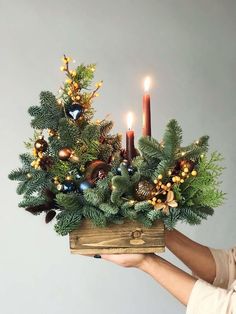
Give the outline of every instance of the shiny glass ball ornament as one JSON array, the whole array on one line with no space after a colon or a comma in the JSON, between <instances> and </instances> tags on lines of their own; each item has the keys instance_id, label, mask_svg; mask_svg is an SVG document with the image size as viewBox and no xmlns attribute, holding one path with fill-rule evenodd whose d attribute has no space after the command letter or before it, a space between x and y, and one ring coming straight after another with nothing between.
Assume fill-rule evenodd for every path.
<instances>
[{"instance_id":1,"label":"shiny glass ball ornament","mask_svg":"<svg viewBox=\"0 0 236 314\"><path fill-rule=\"evenodd\" d=\"M129 175L133 175L136 170L137 169L132 166L130 164L127 168Z\"/></svg>"},{"instance_id":2,"label":"shiny glass ball ornament","mask_svg":"<svg viewBox=\"0 0 236 314\"><path fill-rule=\"evenodd\" d=\"M83 175L81 171L77 170L76 175L75 173L75 178L78 180L82 178Z\"/></svg>"},{"instance_id":3,"label":"shiny glass ball ornament","mask_svg":"<svg viewBox=\"0 0 236 314\"><path fill-rule=\"evenodd\" d=\"M117 175L121 175L121 164L124 165L126 167L128 167L128 161L127 160L123 160L122 162L116 169L116 173Z\"/></svg>"},{"instance_id":4,"label":"shiny glass ball ornament","mask_svg":"<svg viewBox=\"0 0 236 314\"><path fill-rule=\"evenodd\" d=\"M36 141L34 145L35 148L37 152L44 152L46 151L48 147L48 143L45 141L43 137L37 140Z\"/></svg>"},{"instance_id":5,"label":"shiny glass ball ornament","mask_svg":"<svg viewBox=\"0 0 236 314\"><path fill-rule=\"evenodd\" d=\"M64 193L68 193L72 192L76 190L76 186L74 182L72 181L65 181L63 184L63 191Z\"/></svg>"},{"instance_id":6,"label":"shiny glass ball ornament","mask_svg":"<svg viewBox=\"0 0 236 314\"><path fill-rule=\"evenodd\" d=\"M66 111L68 116L74 120L76 121L76 120L80 118L84 111L84 109L82 105L79 103L76 102L72 103L72 104L68 106L67 111Z\"/></svg>"},{"instance_id":7,"label":"shiny glass ball ornament","mask_svg":"<svg viewBox=\"0 0 236 314\"><path fill-rule=\"evenodd\" d=\"M93 183L88 181L84 181L80 183L79 187L79 191L82 192L83 192L89 188L92 188L93 187Z\"/></svg>"},{"instance_id":8,"label":"shiny glass ball ornament","mask_svg":"<svg viewBox=\"0 0 236 314\"><path fill-rule=\"evenodd\" d=\"M64 147L64 148L60 150L58 154L60 159L60 160L65 161L69 159L72 153L72 149L67 147Z\"/></svg>"}]
</instances>

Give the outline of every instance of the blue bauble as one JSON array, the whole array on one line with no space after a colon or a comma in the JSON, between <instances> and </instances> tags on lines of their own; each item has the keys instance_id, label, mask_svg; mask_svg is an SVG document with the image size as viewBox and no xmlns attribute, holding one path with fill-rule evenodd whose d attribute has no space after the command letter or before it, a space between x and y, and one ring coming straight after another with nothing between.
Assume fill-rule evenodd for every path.
<instances>
[{"instance_id":1,"label":"blue bauble","mask_svg":"<svg viewBox=\"0 0 236 314\"><path fill-rule=\"evenodd\" d=\"M92 188L94 186L92 182L86 181L82 181L79 185L79 191L82 192L83 192L89 188Z\"/></svg>"},{"instance_id":2,"label":"blue bauble","mask_svg":"<svg viewBox=\"0 0 236 314\"><path fill-rule=\"evenodd\" d=\"M137 169L132 166L128 166L127 170L128 170L129 175L133 175L136 170Z\"/></svg>"},{"instance_id":3,"label":"blue bauble","mask_svg":"<svg viewBox=\"0 0 236 314\"><path fill-rule=\"evenodd\" d=\"M123 166L128 167L128 161L127 160L123 160L122 162L116 169L116 173L117 175L121 175L121 166L120 168L121 164L123 165L125 165Z\"/></svg>"},{"instance_id":4,"label":"blue bauble","mask_svg":"<svg viewBox=\"0 0 236 314\"><path fill-rule=\"evenodd\" d=\"M75 183L72 181L66 181L62 184L64 185L62 187L63 193L69 193L75 191L76 189Z\"/></svg>"},{"instance_id":5,"label":"blue bauble","mask_svg":"<svg viewBox=\"0 0 236 314\"><path fill-rule=\"evenodd\" d=\"M80 118L84 110L82 105L78 103L73 103L67 107L67 115L74 120L76 120Z\"/></svg>"},{"instance_id":6,"label":"blue bauble","mask_svg":"<svg viewBox=\"0 0 236 314\"><path fill-rule=\"evenodd\" d=\"M76 175L75 173L75 178L78 180L82 178L83 174L81 171L77 170Z\"/></svg>"}]
</instances>

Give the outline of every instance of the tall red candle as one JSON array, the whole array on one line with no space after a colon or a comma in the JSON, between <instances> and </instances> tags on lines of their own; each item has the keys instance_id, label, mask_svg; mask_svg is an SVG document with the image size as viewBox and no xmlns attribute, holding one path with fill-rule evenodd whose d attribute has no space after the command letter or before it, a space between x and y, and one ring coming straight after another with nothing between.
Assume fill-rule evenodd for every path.
<instances>
[{"instance_id":1,"label":"tall red candle","mask_svg":"<svg viewBox=\"0 0 236 314\"><path fill-rule=\"evenodd\" d=\"M135 157L136 153L134 143L134 130L130 129L132 128L132 122L133 118L132 113L129 113L127 117L128 126L128 130L126 132L126 152L128 161L131 162L134 157Z\"/></svg>"},{"instance_id":2,"label":"tall red candle","mask_svg":"<svg viewBox=\"0 0 236 314\"><path fill-rule=\"evenodd\" d=\"M142 132L143 136L151 136L151 113L150 98L149 91L150 83L150 79L151 78L147 77L144 82L144 92L145 92L143 96L143 107L142 105L143 113L143 128Z\"/></svg>"}]
</instances>

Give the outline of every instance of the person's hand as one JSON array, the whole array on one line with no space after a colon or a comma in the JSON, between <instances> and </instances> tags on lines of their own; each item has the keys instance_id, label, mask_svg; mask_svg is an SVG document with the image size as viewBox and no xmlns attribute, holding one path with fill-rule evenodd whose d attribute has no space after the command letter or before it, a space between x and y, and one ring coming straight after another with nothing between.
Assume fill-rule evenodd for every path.
<instances>
[{"instance_id":1,"label":"person's hand","mask_svg":"<svg viewBox=\"0 0 236 314\"><path fill-rule=\"evenodd\" d=\"M103 259L114 263L120 266L125 267L132 267L141 268L145 262L147 258L150 254L102 254L101 257Z\"/></svg>"}]
</instances>

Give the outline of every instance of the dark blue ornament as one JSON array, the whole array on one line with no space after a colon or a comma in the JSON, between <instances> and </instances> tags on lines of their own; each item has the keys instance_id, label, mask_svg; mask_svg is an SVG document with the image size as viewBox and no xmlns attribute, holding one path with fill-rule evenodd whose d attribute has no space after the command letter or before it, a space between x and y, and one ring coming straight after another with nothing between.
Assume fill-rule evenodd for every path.
<instances>
[{"instance_id":1,"label":"dark blue ornament","mask_svg":"<svg viewBox=\"0 0 236 314\"><path fill-rule=\"evenodd\" d=\"M123 160L120 166L116 169L116 173L117 175L121 175L121 165L125 165L123 166L128 167L128 161L127 160Z\"/></svg>"},{"instance_id":2,"label":"dark blue ornament","mask_svg":"<svg viewBox=\"0 0 236 314\"><path fill-rule=\"evenodd\" d=\"M82 178L83 174L78 170L75 175L75 178L78 180Z\"/></svg>"},{"instance_id":3,"label":"dark blue ornament","mask_svg":"<svg viewBox=\"0 0 236 314\"><path fill-rule=\"evenodd\" d=\"M64 193L69 193L75 191L76 189L75 183L72 181L65 181L63 184L62 189Z\"/></svg>"},{"instance_id":4,"label":"dark blue ornament","mask_svg":"<svg viewBox=\"0 0 236 314\"><path fill-rule=\"evenodd\" d=\"M92 188L93 187L93 183L88 181L84 181L80 183L79 186L79 191L82 192L83 192L89 188Z\"/></svg>"},{"instance_id":5,"label":"dark blue ornament","mask_svg":"<svg viewBox=\"0 0 236 314\"><path fill-rule=\"evenodd\" d=\"M78 103L72 103L72 104L68 106L67 111L67 115L74 120L76 120L80 118L84 110L82 105Z\"/></svg>"},{"instance_id":6,"label":"dark blue ornament","mask_svg":"<svg viewBox=\"0 0 236 314\"><path fill-rule=\"evenodd\" d=\"M137 169L132 166L128 166L127 170L128 170L129 175L133 175L136 170Z\"/></svg>"}]
</instances>

